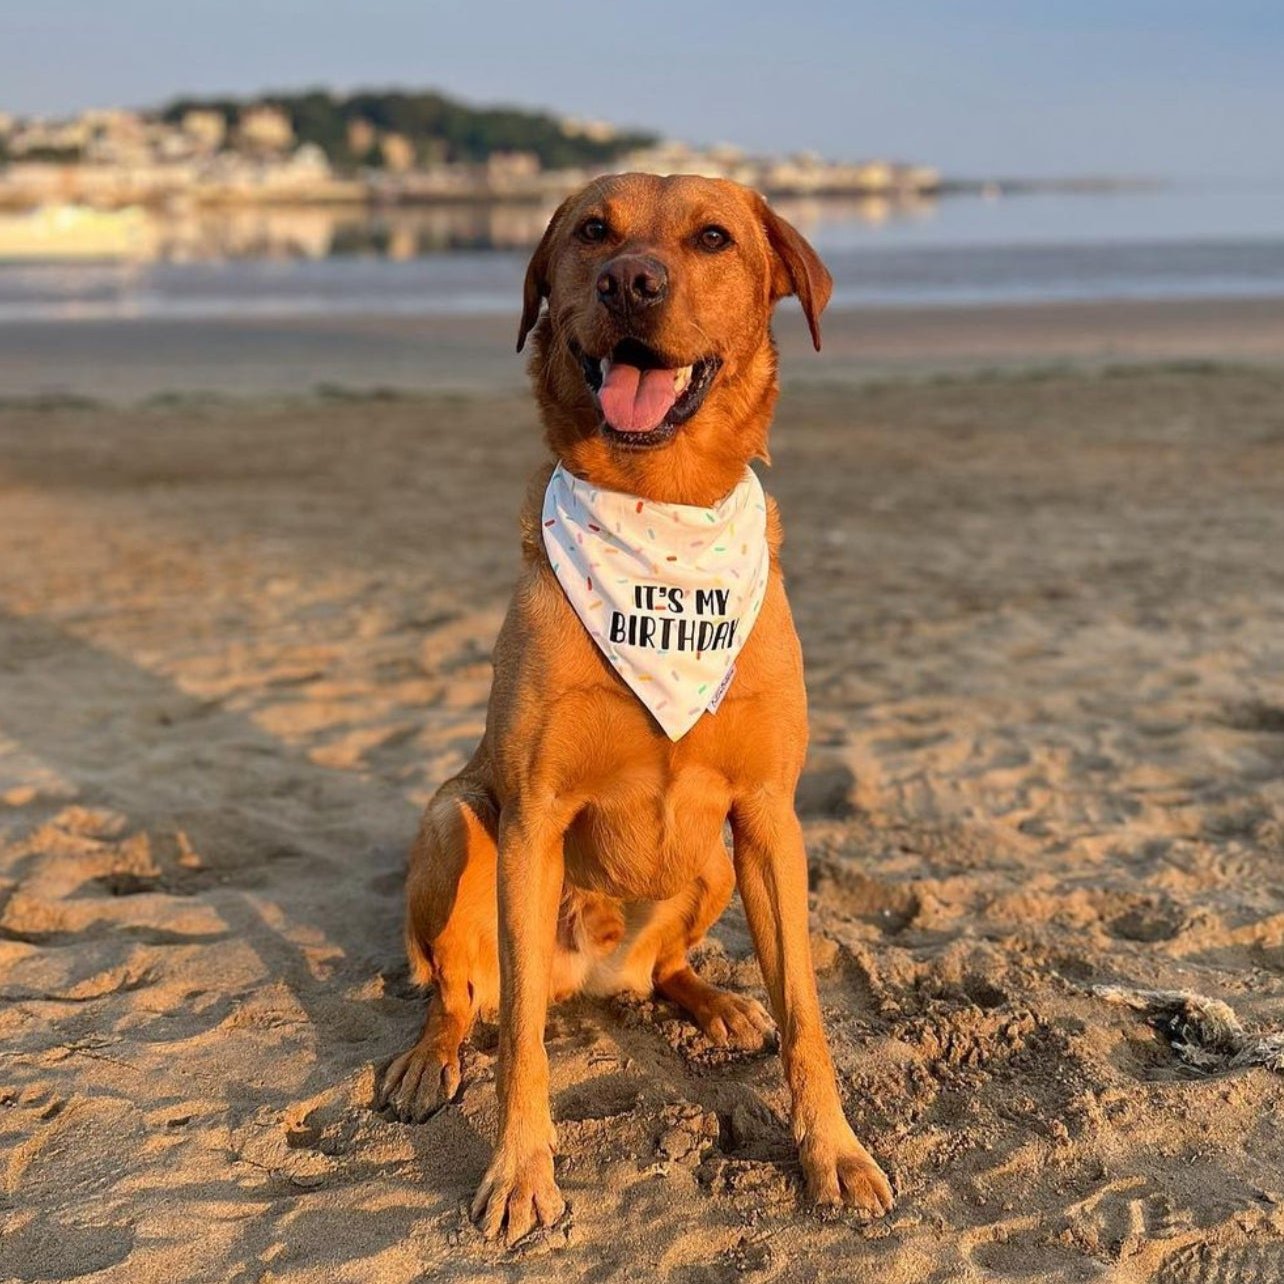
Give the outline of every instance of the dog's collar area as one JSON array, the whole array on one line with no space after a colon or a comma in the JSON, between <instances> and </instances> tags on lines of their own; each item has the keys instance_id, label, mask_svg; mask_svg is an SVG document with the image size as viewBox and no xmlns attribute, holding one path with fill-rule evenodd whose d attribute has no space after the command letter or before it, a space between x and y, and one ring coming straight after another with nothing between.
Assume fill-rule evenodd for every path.
<instances>
[{"instance_id":1,"label":"dog's collar area","mask_svg":"<svg viewBox=\"0 0 1284 1284\"><path fill-rule=\"evenodd\" d=\"M594 358L572 343L572 350L581 367L586 384L594 397L599 416L599 430L604 439L618 448L629 450L647 449L665 444L673 438L678 428L692 418L700 408L722 365L721 357L713 356L702 358L688 365L680 365L637 339L627 338L616 344L609 356ZM660 422L651 428L640 431L635 428L620 428L611 423L603 403L603 389L611 366L632 367L641 380L661 372L673 373L675 397Z\"/></svg>"},{"instance_id":2,"label":"dog's collar area","mask_svg":"<svg viewBox=\"0 0 1284 1284\"><path fill-rule=\"evenodd\" d=\"M550 567L571 606L602 654L671 740L681 739L706 711L715 713L732 679L736 660L759 615L769 576L770 554L766 534L766 501L756 474L746 468L743 478L717 505L706 507L661 502L598 487L573 475L560 462L549 479L542 512L543 539Z\"/></svg>"}]
</instances>

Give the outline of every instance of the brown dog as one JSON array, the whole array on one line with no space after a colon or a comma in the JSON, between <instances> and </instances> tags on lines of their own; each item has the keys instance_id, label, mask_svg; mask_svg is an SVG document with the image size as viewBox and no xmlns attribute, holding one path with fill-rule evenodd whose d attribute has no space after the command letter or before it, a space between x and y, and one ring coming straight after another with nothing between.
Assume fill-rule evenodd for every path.
<instances>
[{"instance_id":1,"label":"brown dog","mask_svg":"<svg viewBox=\"0 0 1284 1284\"><path fill-rule=\"evenodd\" d=\"M458 1089L460 1047L478 1013L498 1011L500 1138L472 1208L486 1234L514 1240L560 1216L544 1034L548 1002L575 992L659 992L686 1010L714 1042L761 1048L771 1032L757 1002L713 987L694 972L686 957L739 888L779 1033L794 1128L809 1193L818 1201L881 1215L892 1206L890 1184L845 1120L821 1021L809 945L806 855L793 801L808 742L802 659L777 561L780 531L774 504L767 507L771 566L765 597L722 704L672 742L603 657L570 605L551 568L538 528L547 468L536 480L524 513L524 567L497 644L486 732L471 762L428 805L410 861L406 936L414 978L434 986L422 1035L386 1071L380 1097L403 1119L422 1119ZM534 329L531 375L550 446L566 470L594 486L658 502L713 507L737 485L753 457L764 458L778 384L770 315L780 297L797 294L819 348L818 317L830 297L831 279L812 248L755 193L731 182L631 174L600 180L561 204L529 264L518 349ZM662 393L663 421L638 424L616 390L607 415L606 371ZM729 861L722 832L730 819L734 854Z\"/></svg>"}]
</instances>

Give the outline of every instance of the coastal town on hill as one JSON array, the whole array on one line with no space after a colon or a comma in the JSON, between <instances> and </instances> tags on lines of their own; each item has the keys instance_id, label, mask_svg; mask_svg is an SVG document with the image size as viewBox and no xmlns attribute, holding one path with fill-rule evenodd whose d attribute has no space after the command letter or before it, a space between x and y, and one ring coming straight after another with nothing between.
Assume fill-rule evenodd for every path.
<instances>
[{"instance_id":1,"label":"coastal town on hill","mask_svg":"<svg viewBox=\"0 0 1284 1284\"><path fill-rule=\"evenodd\" d=\"M787 155L756 154L730 144L696 146L643 130L518 108L472 106L433 91L361 91L343 95L311 90L246 98L182 98L148 111L113 107L53 118L0 113L0 261L80 259L143 261L265 256L313 257L368 251L396 259L443 249L520 248L534 243L556 201L598 174L631 170L731 178L761 191L804 222L842 202L847 215L872 224L921 214L942 197L968 193L991 197L1036 189L1091 190L1137 185L1133 179L1026 180L947 177L933 166L884 159L832 160L809 151Z\"/></svg>"},{"instance_id":2,"label":"coastal town on hill","mask_svg":"<svg viewBox=\"0 0 1284 1284\"><path fill-rule=\"evenodd\" d=\"M432 92L362 92L341 96L311 91L250 99L184 98L154 110L98 109L60 118L33 118L0 112L0 259L202 257L275 247L286 253L331 253L340 226L381 221L391 229L384 252L413 254L429 247L524 244L533 238L552 204L598 173L631 169L730 177L779 198L844 198L864 202L872 219L890 205L927 201L945 186L936 169L880 159L837 163L812 154L758 156L731 145L696 147L644 131L518 109L472 107Z\"/></svg>"},{"instance_id":3,"label":"coastal town on hill","mask_svg":"<svg viewBox=\"0 0 1284 1284\"><path fill-rule=\"evenodd\" d=\"M611 125L507 108L472 108L434 93L362 93L339 97L316 91L251 100L187 98L154 111L91 110L63 119L29 119L0 113L0 206L23 209L51 200L78 200L109 208L174 200L273 202L516 200L543 201L610 167L728 176L779 195L923 193L941 186L935 169L879 160L839 164L812 154L778 157L753 156L733 146L698 148L640 131L619 130Z\"/></svg>"}]
</instances>

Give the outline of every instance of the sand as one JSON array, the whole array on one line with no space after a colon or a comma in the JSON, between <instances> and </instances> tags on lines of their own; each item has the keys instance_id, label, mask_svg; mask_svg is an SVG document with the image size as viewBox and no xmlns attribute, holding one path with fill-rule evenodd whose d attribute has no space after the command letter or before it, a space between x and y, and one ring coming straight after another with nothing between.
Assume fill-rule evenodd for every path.
<instances>
[{"instance_id":1,"label":"sand","mask_svg":"<svg viewBox=\"0 0 1284 1284\"><path fill-rule=\"evenodd\" d=\"M71 395L128 404L149 396L180 391L256 396L307 395L322 387L435 394L524 391L524 361L515 354L517 315L510 309L499 315L467 316L347 315L211 319L79 320L37 323L0 321L0 399ZM931 372L963 372L982 366L1006 369L1072 363L1078 367L1128 362L1204 359L1277 363L1284 360L1284 298L1213 298L1162 301L1131 299L965 305L870 306L828 311L823 320L824 356L816 358L801 313L791 302L779 309L777 329L790 381L827 384Z\"/></svg>"},{"instance_id":2,"label":"sand","mask_svg":"<svg viewBox=\"0 0 1284 1284\"><path fill-rule=\"evenodd\" d=\"M801 1206L777 1058L720 1054L665 1003L577 1001L554 1010L548 1036L567 1221L508 1254L483 1242L464 1214L495 1132L494 1029L478 1031L459 1101L416 1127L372 1111L375 1070L414 1037L421 1009L400 953L401 872L418 807L469 752L482 726L490 646L516 564L515 512L526 472L541 453L523 395L158 401L140 408L10 404L0 424L0 1279L141 1281L732 1280L1259 1282L1284 1279L1284 1079L1263 1067L1200 1076L1140 1011L1108 1001L1094 987L1189 991L1225 1002L1252 1035L1284 1022L1284 372L1190 364L793 387L783 404L767 483L786 517L786 572L808 660L814 748L800 794L812 865L814 942L820 989L848 1115L897 1184L899 1208L882 1224L818 1217ZM699 956L707 976L761 996L742 917L734 905Z\"/></svg>"}]
</instances>

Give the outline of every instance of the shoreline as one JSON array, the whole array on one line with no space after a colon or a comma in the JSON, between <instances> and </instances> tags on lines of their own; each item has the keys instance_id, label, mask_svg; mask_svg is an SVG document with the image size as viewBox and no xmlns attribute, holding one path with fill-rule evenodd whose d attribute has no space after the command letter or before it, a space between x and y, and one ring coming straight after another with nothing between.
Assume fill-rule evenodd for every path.
<instances>
[{"instance_id":1,"label":"shoreline","mask_svg":"<svg viewBox=\"0 0 1284 1284\"><path fill-rule=\"evenodd\" d=\"M194 185L180 195L195 209L221 211L334 208L370 212L460 207L517 208L554 204L583 185L583 176L577 172L569 181L555 181L558 175L541 175L541 181L528 187L497 189L482 184L474 187L390 190L350 175L338 174L309 188L255 191L215 184ZM1014 197L1044 193L1111 194L1153 191L1171 186L1176 180L1166 177L1085 177L1051 178L940 178L933 182L850 183L836 180L814 184L766 183L757 188L768 200L790 202L912 202L936 199ZM113 212L135 207L165 217L177 194L164 186L135 195L127 175L119 180L121 190L102 207ZM26 187L0 178L0 214L25 214L42 207Z\"/></svg>"},{"instance_id":2,"label":"shoreline","mask_svg":"<svg viewBox=\"0 0 1284 1284\"><path fill-rule=\"evenodd\" d=\"M525 389L525 360L514 354L518 301L509 315L412 316L391 314L166 320L0 321L0 398L77 397L124 405L164 394L214 394L247 397L309 394L323 387L406 394L503 392ZM813 354L801 317L791 299L783 302L775 321L785 384L846 384L991 368L1010 371L1052 366L1083 367L1177 361L1214 361L1273 366L1284 364L1284 297L1261 297L862 307L825 314L824 349Z\"/></svg>"}]
</instances>

